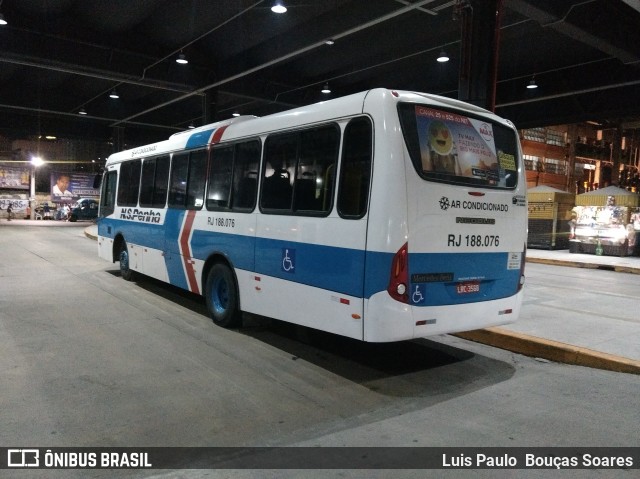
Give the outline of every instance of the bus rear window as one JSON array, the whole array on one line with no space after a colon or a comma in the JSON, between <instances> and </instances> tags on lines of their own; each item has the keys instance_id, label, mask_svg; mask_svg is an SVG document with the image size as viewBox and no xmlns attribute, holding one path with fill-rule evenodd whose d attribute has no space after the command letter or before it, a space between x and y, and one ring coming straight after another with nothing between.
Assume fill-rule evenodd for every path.
<instances>
[{"instance_id":1,"label":"bus rear window","mask_svg":"<svg viewBox=\"0 0 640 479\"><path fill-rule=\"evenodd\" d=\"M424 105L401 103L398 107L404 138L414 166L421 177L428 180L468 186L511 189L517 187L519 162L516 132L503 125L449 111L441 110Z\"/></svg>"}]
</instances>

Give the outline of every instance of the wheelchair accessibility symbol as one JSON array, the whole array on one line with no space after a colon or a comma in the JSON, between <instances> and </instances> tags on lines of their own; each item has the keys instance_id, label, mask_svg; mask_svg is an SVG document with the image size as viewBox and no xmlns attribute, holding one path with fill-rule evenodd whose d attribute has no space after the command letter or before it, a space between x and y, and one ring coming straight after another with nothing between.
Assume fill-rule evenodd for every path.
<instances>
[{"instance_id":1,"label":"wheelchair accessibility symbol","mask_svg":"<svg viewBox=\"0 0 640 479\"><path fill-rule=\"evenodd\" d=\"M282 259L281 268L283 272L291 273L295 273L296 249L282 248Z\"/></svg>"},{"instance_id":2,"label":"wheelchair accessibility symbol","mask_svg":"<svg viewBox=\"0 0 640 479\"><path fill-rule=\"evenodd\" d=\"M425 298L423 292L424 285L416 284L414 290L413 290L411 299L414 304L419 304L423 302L424 302Z\"/></svg>"}]
</instances>

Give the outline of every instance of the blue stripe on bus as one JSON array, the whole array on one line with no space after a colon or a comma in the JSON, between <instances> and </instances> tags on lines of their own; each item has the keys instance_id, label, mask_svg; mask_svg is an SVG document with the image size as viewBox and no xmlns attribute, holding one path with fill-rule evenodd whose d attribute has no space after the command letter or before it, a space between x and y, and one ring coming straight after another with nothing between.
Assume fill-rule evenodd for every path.
<instances>
[{"instance_id":1,"label":"blue stripe on bus","mask_svg":"<svg viewBox=\"0 0 640 479\"><path fill-rule=\"evenodd\" d=\"M114 238L118 232L125 230L127 234L123 234L127 242L160 250L164 250L165 242L165 230L163 226L155 224L130 221L121 220L113 218L103 218L98 223L98 236ZM109 226L112 233L108 233Z\"/></svg>"},{"instance_id":2,"label":"blue stripe on bus","mask_svg":"<svg viewBox=\"0 0 640 479\"><path fill-rule=\"evenodd\" d=\"M393 253L375 252L297 242L219 233L202 230L194 230L191 243L192 256L200 260L205 260L213 253L223 254L236 268L311 286L351 296L368 298L387 289ZM409 253L410 278L433 278L420 282L409 283L410 303L416 306L430 306L456 304L497 299L512 296L516 292L520 273L519 269L507 269L508 253ZM109 219L100 221L100 235L105 236L107 223L112 225L114 234L126 225L125 239L130 242L166 251L165 260L170 283L181 288L189 289L178 245L178 238L185 211L168 209L164 226ZM458 293L457 284L465 281L477 281L481 284L478 292ZM419 291L418 299L412 294ZM432 280L437 277L444 278L438 281Z\"/></svg>"},{"instance_id":3,"label":"blue stripe on bus","mask_svg":"<svg viewBox=\"0 0 640 479\"><path fill-rule=\"evenodd\" d=\"M451 273L452 280L441 281L411 282L409 290L410 297L412 303L418 306L428 306L454 304L461 304L479 301L492 300L511 296L516 293L520 278L520 269L507 269L509 253L504 252L494 253L469 253L409 254L410 278L419 279L428 275L444 278ZM479 291L462 293L458 292L457 285L462 282L479 283ZM417 285L419 293L417 298L413 298Z\"/></svg>"},{"instance_id":4,"label":"blue stripe on bus","mask_svg":"<svg viewBox=\"0 0 640 479\"><path fill-rule=\"evenodd\" d=\"M191 243L192 252L194 257L200 259L205 260L214 253L219 253L226 257L232 265L236 268L249 271L254 271L255 266L254 255L256 238L254 237L232 234L223 234L200 230L194 230Z\"/></svg>"},{"instance_id":5,"label":"blue stripe on bus","mask_svg":"<svg viewBox=\"0 0 640 479\"><path fill-rule=\"evenodd\" d=\"M194 133L190 135L185 147L185 149L189 149L193 148L204 147L208 145L210 139L212 134L215 130L215 128L206 130Z\"/></svg>"},{"instance_id":6,"label":"blue stripe on bus","mask_svg":"<svg viewBox=\"0 0 640 479\"><path fill-rule=\"evenodd\" d=\"M296 282L356 297L362 297L364 292L363 276L365 256L365 251L359 250L297 242L260 238L256 238L256 273ZM290 258L288 265L286 258Z\"/></svg>"},{"instance_id":7,"label":"blue stripe on bus","mask_svg":"<svg viewBox=\"0 0 640 479\"><path fill-rule=\"evenodd\" d=\"M170 284L189 291L189 288L181 256L177 254L167 254L164 258Z\"/></svg>"},{"instance_id":8,"label":"blue stripe on bus","mask_svg":"<svg viewBox=\"0 0 640 479\"><path fill-rule=\"evenodd\" d=\"M410 282L408 289L411 304L417 306L431 306L460 304L497 299L512 296L516 291L520 274L519 270L507 270L507 262L509 254L505 252L493 253L410 253L408 259L409 277L418 276L436 278L440 275L441 281ZM386 290L389 280L393 254L385 253L367 252L365 299L376 293ZM457 284L466 281L480 281L480 292L458 294ZM418 297L414 297L417 285L419 293ZM451 279L443 279L450 275Z\"/></svg>"}]
</instances>

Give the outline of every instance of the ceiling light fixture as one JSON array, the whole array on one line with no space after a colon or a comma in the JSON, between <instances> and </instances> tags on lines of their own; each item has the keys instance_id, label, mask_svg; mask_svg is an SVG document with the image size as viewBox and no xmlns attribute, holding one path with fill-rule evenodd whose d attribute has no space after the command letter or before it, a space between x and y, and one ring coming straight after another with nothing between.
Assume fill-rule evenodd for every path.
<instances>
[{"instance_id":1,"label":"ceiling light fixture","mask_svg":"<svg viewBox=\"0 0 640 479\"><path fill-rule=\"evenodd\" d=\"M286 12L287 8L283 5L281 1L277 0L271 8L271 11L278 14L282 14Z\"/></svg>"},{"instance_id":2,"label":"ceiling light fixture","mask_svg":"<svg viewBox=\"0 0 640 479\"><path fill-rule=\"evenodd\" d=\"M110 98L114 99L118 99L119 97L119 96L115 89L113 89L109 96Z\"/></svg>"},{"instance_id":3,"label":"ceiling light fixture","mask_svg":"<svg viewBox=\"0 0 640 479\"><path fill-rule=\"evenodd\" d=\"M193 122L192 122L188 125L188 129L195 129L195 126Z\"/></svg>"},{"instance_id":4,"label":"ceiling light fixture","mask_svg":"<svg viewBox=\"0 0 640 479\"><path fill-rule=\"evenodd\" d=\"M331 89L329 87L328 83L329 82L325 83L321 91L324 94L329 94L331 93Z\"/></svg>"},{"instance_id":5,"label":"ceiling light fixture","mask_svg":"<svg viewBox=\"0 0 640 479\"><path fill-rule=\"evenodd\" d=\"M182 52L180 52L180 53L176 59L176 62L180 64L188 64L188 61L184 53Z\"/></svg>"},{"instance_id":6,"label":"ceiling light fixture","mask_svg":"<svg viewBox=\"0 0 640 479\"><path fill-rule=\"evenodd\" d=\"M329 39L325 41L325 44L328 45L333 45L335 44L335 40L333 39Z\"/></svg>"},{"instance_id":7,"label":"ceiling light fixture","mask_svg":"<svg viewBox=\"0 0 640 479\"><path fill-rule=\"evenodd\" d=\"M439 55L437 59L437 62L444 63L449 61L450 59L450 58L444 50L442 50Z\"/></svg>"},{"instance_id":8,"label":"ceiling light fixture","mask_svg":"<svg viewBox=\"0 0 640 479\"><path fill-rule=\"evenodd\" d=\"M234 117L239 117L240 115L241 114L237 112L233 112L232 115Z\"/></svg>"},{"instance_id":9,"label":"ceiling light fixture","mask_svg":"<svg viewBox=\"0 0 640 479\"><path fill-rule=\"evenodd\" d=\"M87 115L87 113L85 109L83 108L81 108L78 113L78 114L83 115Z\"/></svg>"},{"instance_id":10,"label":"ceiling light fixture","mask_svg":"<svg viewBox=\"0 0 640 479\"><path fill-rule=\"evenodd\" d=\"M1 12L0 14L0 26L4 26L8 24L8 23L5 19L3 14Z\"/></svg>"},{"instance_id":11,"label":"ceiling light fixture","mask_svg":"<svg viewBox=\"0 0 640 479\"><path fill-rule=\"evenodd\" d=\"M532 77L532 78L528 84L526 88L529 89L534 89L538 88L538 86L535 81L535 77Z\"/></svg>"}]
</instances>

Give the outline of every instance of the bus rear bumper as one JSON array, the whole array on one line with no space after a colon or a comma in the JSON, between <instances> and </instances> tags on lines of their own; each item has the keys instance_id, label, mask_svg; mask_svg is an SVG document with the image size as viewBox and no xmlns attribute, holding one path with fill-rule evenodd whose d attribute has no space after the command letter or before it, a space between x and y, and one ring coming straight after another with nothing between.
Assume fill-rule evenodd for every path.
<instances>
[{"instance_id":1,"label":"bus rear bumper","mask_svg":"<svg viewBox=\"0 0 640 479\"><path fill-rule=\"evenodd\" d=\"M365 302L364 329L363 340L371 342L389 342L478 329L515 322L519 316L523 297L523 290L511 297L494 300L454 305L419 307L401 303L392 299L386 291L378 292Z\"/></svg>"}]
</instances>

